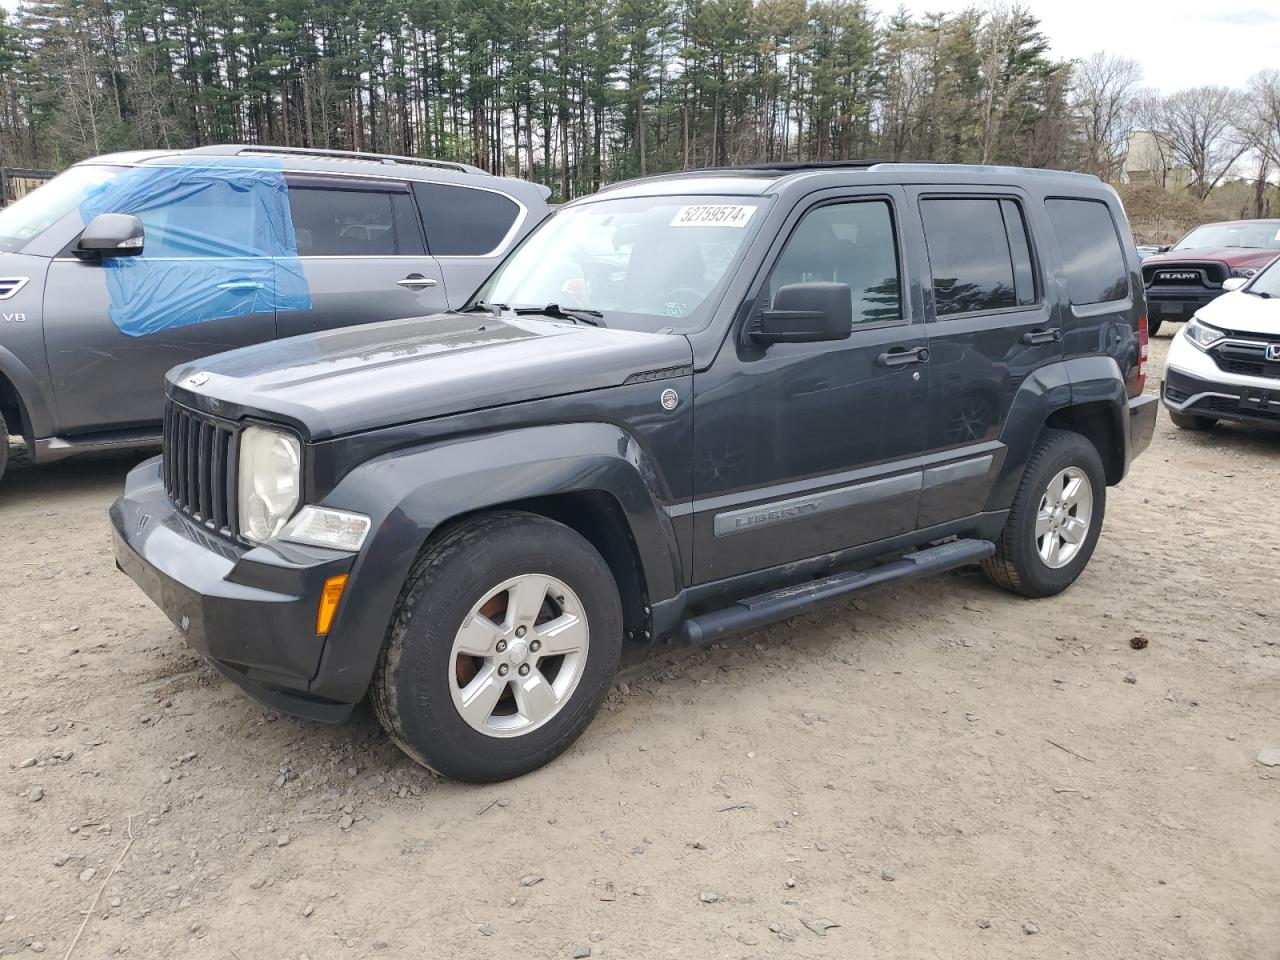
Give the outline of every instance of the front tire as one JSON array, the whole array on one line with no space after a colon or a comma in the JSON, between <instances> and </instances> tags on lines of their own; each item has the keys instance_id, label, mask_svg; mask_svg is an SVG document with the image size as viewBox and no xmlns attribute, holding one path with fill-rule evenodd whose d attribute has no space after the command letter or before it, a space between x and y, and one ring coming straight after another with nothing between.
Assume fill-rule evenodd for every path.
<instances>
[{"instance_id":1,"label":"front tire","mask_svg":"<svg viewBox=\"0 0 1280 960\"><path fill-rule=\"evenodd\" d=\"M1206 431L1212 429L1218 421L1214 418L1206 417L1178 412L1170 409L1168 411L1171 422L1177 427L1181 429L1196 431Z\"/></svg>"},{"instance_id":2,"label":"front tire","mask_svg":"<svg viewBox=\"0 0 1280 960\"><path fill-rule=\"evenodd\" d=\"M0 413L0 480L2 480L6 471L10 454L9 436L8 429L4 416Z\"/></svg>"},{"instance_id":3,"label":"front tire","mask_svg":"<svg viewBox=\"0 0 1280 960\"><path fill-rule=\"evenodd\" d=\"M996 543L997 553L982 565L988 578L997 585L1026 597L1047 597L1062 592L1076 580L1088 562L1096 546L1105 513L1106 481L1101 459L1094 445L1085 436L1069 431L1047 428L1041 435L1025 469L1004 528Z\"/></svg>"},{"instance_id":4,"label":"front tire","mask_svg":"<svg viewBox=\"0 0 1280 960\"><path fill-rule=\"evenodd\" d=\"M606 696L621 654L623 623L621 600L609 566L587 540L566 526L534 514L504 510L464 521L428 547L414 564L401 595L371 683L371 699L380 723L401 749L418 762L451 778L474 782L497 782L530 772L558 756L585 730Z\"/></svg>"}]
</instances>

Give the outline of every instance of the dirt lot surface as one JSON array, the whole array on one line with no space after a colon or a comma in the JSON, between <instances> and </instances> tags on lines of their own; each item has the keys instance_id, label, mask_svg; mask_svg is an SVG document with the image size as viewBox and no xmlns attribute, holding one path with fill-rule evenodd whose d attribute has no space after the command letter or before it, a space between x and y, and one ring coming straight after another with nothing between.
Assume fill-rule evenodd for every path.
<instances>
[{"instance_id":1,"label":"dirt lot surface","mask_svg":"<svg viewBox=\"0 0 1280 960\"><path fill-rule=\"evenodd\" d=\"M166 619L112 565L105 512L136 456L14 470L0 485L0 754L5 788L0 793L0 954L65 956L87 917L74 957L349 958L603 957L1170 958L1269 960L1280 956L1280 773L1256 761L1260 749L1280 746L1280 556L1273 518L1280 489L1280 437L1228 427L1200 436L1176 431L1162 413L1155 442L1123 486L1110 492L1103 541L1081 581L1060 598L1031 603L997 591L971 572L884 589L694 656L673 647L648 651L581 741L549 769L491 788L449 784L414 766L385 741L366 706L339 728L278 717L253 703L187 652ZM1153 344L1158 369L1168 336Z\"/></svg>"}]
</instances>

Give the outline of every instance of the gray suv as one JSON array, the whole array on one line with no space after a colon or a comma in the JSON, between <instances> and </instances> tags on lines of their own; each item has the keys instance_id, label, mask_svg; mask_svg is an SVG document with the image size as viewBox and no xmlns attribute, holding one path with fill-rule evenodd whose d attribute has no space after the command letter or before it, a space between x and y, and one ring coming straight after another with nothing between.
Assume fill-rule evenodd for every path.
<instances>
[{"instance_id":1,"label":"gray suv","mask_svg":"<svg viewBox=\"0 0 1280 960\"><path fill-rule=\"evenodd\" d=\"M185 150L119 153L84 161L0 213L0 428L0 476L8 463L8 431L24 435L32 460L46 462L84 451L149 444L160 438L166 370L211 354L277 338L452 309L463 305L506 253L549 213L546 188L455 163L346 152L228 145Z\"/></svg>"}]
</instances>

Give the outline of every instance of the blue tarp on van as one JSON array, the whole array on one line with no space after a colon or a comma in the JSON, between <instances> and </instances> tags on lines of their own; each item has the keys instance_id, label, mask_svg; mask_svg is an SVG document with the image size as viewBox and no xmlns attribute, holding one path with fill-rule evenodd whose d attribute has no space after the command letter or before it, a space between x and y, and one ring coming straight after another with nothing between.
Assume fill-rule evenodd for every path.
<instances>
[{"instance_id":1,"label":"blue tarp on van","mask_svg":"<svg viewBox=\"0 0 1280 960\"><path fill-rule=\"evenodd\" d=\"M141 256L103 258L112 321L126 336L140 337L177 327L250 314L311 309L310 293L298 255L289 206L288 189L280 162L266 158L212 157L170 166L140 166L87 191L79 209L85 225L100 213L125 213L140 217L145 227L145 246Z\"/></svg>"}]
</instances>

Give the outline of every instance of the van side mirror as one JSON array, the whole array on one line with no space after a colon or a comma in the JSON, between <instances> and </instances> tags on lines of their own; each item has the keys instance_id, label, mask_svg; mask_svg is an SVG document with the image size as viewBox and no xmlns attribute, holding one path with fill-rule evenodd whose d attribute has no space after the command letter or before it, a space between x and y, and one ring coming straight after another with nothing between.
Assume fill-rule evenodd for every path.
<instances>
[{"instance_id":1,"label":"van side mirror","mask_svg":"<svg viewBox=\"0 0 1280 960\"><path fill-rule=\"evenodd\" d=\"M115 213L104 213L97 216L86 226L77 244L77 252L104 257L135 256L143 252L145 232L142 221L134 215Z\"/></svg>"},{"instance_id":2,"label":"van side mirror","mask_svg":"<svg viewBox=\"0 0 1280 960\"><path fill-rule=\"evenodd\" d=\"M852 333L852 299L849 284L829 282L804 282L784 285L776 292L771 308L764 310L748 333L749 339L757 344L818 342L847 339Z\"/></svg>"},{"instance_id":3,"label":"van side mirror","mask_svg":"<svg viewBox=\"0 0 1280 960\"><path fill-rule=\"evenodd\" d=\"M1248 282L1248 278L1233 276L1226 279L1222 284L1223 291L1231 291L1238 290L1245 286Z\"/></svg>"}]
</instances>

